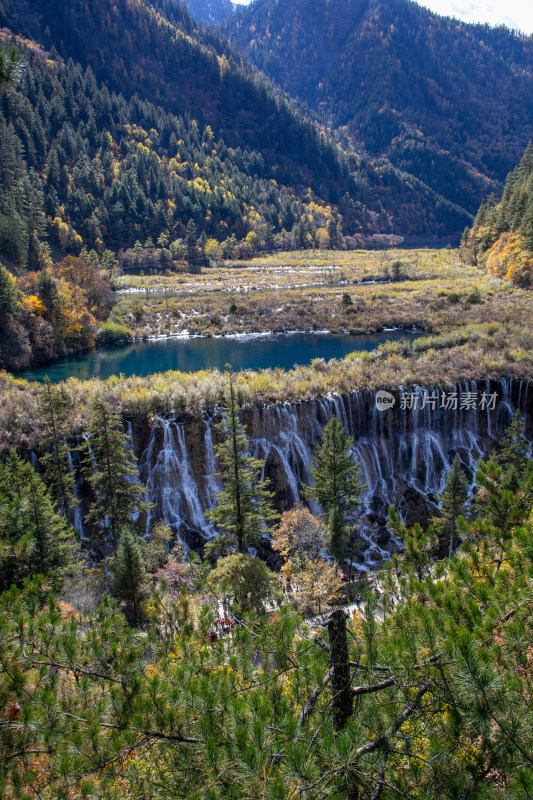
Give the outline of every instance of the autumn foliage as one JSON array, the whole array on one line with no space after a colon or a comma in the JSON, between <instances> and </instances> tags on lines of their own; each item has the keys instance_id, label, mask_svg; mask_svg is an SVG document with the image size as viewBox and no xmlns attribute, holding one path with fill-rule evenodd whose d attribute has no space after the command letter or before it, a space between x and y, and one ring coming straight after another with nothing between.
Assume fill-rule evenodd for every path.
<instances>
[{"instance_id":1,"label":"autumn foliage","mask_svg":"<svg viewBox=\"0 0 533 800\"><path fill-rule=\"evenodd\" d=\"M515 285L522 288L533 288L533 147L530 143L517 167L508 175L502 198L498 203L493 196L480 207L472 229L467 228L463 234L462 245L463 258L468 262L484 266L490 274L509 280Z\"/></svg>"}]
</instances>

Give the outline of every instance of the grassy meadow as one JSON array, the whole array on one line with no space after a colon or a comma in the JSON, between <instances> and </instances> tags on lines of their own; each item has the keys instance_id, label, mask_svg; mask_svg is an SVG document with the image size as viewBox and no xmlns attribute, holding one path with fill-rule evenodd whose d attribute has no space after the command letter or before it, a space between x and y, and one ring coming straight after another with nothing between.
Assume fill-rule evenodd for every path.
<instances>
[{"instance_id":1,"label":"grassy meadow","mask_svg":"<svg viewBox=\"0 0 533 800\"><path fill-rule=\"evenodd\" d=\"M408 328L416 325L428 332L441 332L468 324L481 324L493 321L524 324L531 316L531 295L460 261L456 250L395 250L391 251L298 251L257 258L245 263L229 262L207 269L200 275L172 274L144 275L125 275L115 279L115 287L120 293L109 322L128 326L137 338L178 334L187 331L192 335L223 335L252 332L293 330L362 333L393 327Z\"/></svg>"}]
</instances>

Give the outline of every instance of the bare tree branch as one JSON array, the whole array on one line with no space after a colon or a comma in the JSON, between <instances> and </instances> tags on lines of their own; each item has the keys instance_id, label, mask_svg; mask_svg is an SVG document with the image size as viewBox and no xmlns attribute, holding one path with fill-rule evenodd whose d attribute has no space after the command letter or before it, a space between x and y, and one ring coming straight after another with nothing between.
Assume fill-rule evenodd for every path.
<instances>
[{"instance_id":1,"label":"bare tree branch","mask_svg":"<svg viewBox=\"0 0 533 800\"><path fill-rule=\"evenodd\" d=\"M388 739L395 735L402 726L414 712L423 696L427 693L431 684L431 681L426 681L420 688L412 702L406 707L386 733L380 736L375 740L364 745L357 750L355 754L354 761L358 760L364 754L373 752L378 749L382 748L386 743Z\"/></svg>"},{"instance_id":2,"label":"bare tree branch","mask_svg":"<svg viewBox=\"0 0 533 800\"><path fill-rule=\"evenodd\" d=\"M384 779L385 775L385 770L387 758L385 755L384 762L379 771L377 778L377 782L375 787L370 797L370 800L378 800L381 795L383 790L385 787Z\"/></svg>"},{"instance_id":3,"label":"bare tree branch","mask_svg":"<svg viewBox=\"0 0 533 800\"><path fill-rule=\"evenodd\" d=\"M331 680L334 671L330 669L323 681L322 684L315 689L307 701L302 710L299 720L298 727L301 729L311 713L318 698L324 689Z\"/></svg>"}]
</instances>

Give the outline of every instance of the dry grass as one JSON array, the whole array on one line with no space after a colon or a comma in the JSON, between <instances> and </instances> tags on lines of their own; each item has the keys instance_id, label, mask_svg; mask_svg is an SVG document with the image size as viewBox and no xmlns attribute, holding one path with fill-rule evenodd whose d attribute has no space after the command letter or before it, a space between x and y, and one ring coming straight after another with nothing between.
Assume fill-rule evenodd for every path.
<instances>
[{"instance_id":1,"label":"dry grass","mask_svg":"<svg viewBox=\"0 0 533 800\"><path fill-rule=\"evenodd\" d=\"M530 295L471 267L461 264L455 251L399 251L292 252L254 259L248 263L227 264L207 270L201 275L123 276L116 281L123 290L142 289L141 293L121 295L111 320L131 327L139 338L188 332L192 335L214 335L251 332L327 329L336 332L361 333L391 327L407 328L415 325L429 331L441 331L465 323L478 324L497 319L518 321L529 313ZM401 280L391 281L394 261L401 261ZM153 291L167 291L167 296L154 296Z\"/></svg>"}]
</instances>

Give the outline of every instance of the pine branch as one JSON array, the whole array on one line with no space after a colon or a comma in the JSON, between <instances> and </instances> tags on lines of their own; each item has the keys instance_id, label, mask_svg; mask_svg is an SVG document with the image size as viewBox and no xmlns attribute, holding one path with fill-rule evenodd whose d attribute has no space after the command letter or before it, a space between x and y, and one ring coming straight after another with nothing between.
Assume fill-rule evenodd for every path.
<instances>
[{"instance_id":1,"label":"pine branch","mask_svg":"<svg viewBox=\"0 0 533 800\"><path fill-rule=\"evenodd\" d=\"M379 771L377 778L377 782L373 792L372 793L369 800L378 800L382 793L385 786L384 780L386 763L387 761L387 756L385 753L384 762Z\"/></svg>"},{"instance_id":2,"label":"pine branch","mask_svg":"<svg viewBox=\"0 0 533 800\"><path fill-rule=\"evenodd\" d=\"M307 719L311 713L320 695L324 689L330 682L333 675L333 669L330 669L323 681L321 685L316 688L310 696L303 708L299 719L298 726L301 729L304 725Z\"/></svg>"},{"instance_id":3,"label":"pine branch","mask_svg":"<svg viewBox=\"0 0 533 800\"><path fill-rule=\"evenodd\" d=\"M42 666L57 669L59 669L76 674L81 674L110 681L117 684L122 684L123 681L108 675L85 669L76 665L65 665L50 659L44 662L35 660L26 655L24 646L23 648L23 653L27 662L33 666Z\"/></svg>"},{"instance_id":4,"label":"pine branch","mask_svg":"<svg viewBox=\"0 0 533 800\"><path fill-rule=\"evenodd\" d=\"M357 750L354 757L354 761L357 761L362 755L373 752L384 747L388 739L395 735L414 712L423 697L429 689L432 681L426 681L420 688L411 704L404 709L397 719L385 734L381 735L375 740L364 745Z\"/></svg>"},{"instance_id":5,"label":"pine branch","mask_svg":"<svg viewBox=\"0 0 533 800\"><path fill-rule=\"evenodd\" d=\"M397 684L396 678L392 677L380 683L371 685L363 686L352 688L352 692L354 696L377 692L396 684Z\"/></svg>"}]
</instances>

